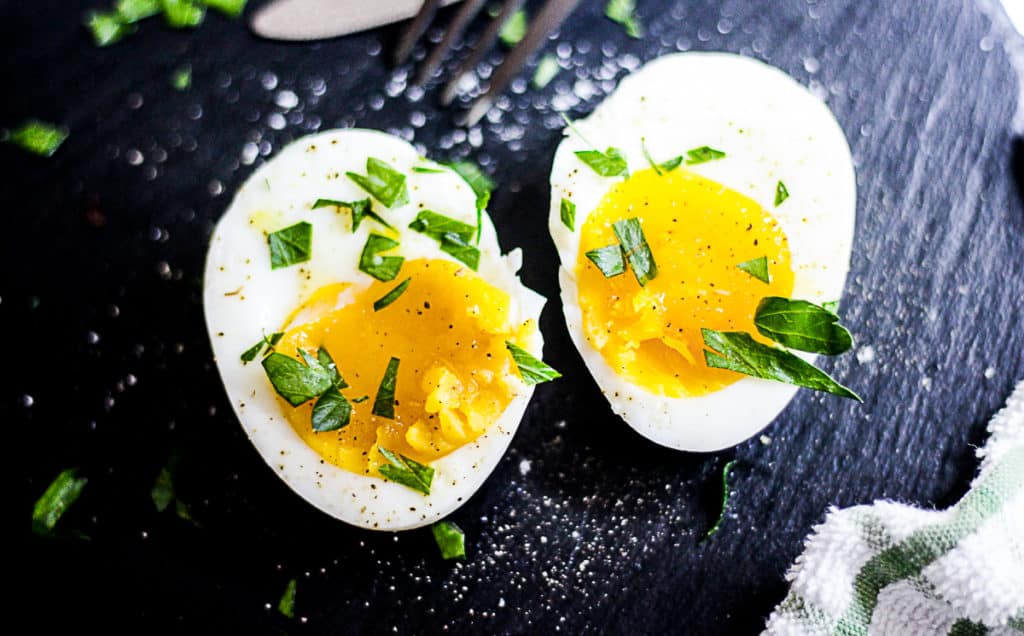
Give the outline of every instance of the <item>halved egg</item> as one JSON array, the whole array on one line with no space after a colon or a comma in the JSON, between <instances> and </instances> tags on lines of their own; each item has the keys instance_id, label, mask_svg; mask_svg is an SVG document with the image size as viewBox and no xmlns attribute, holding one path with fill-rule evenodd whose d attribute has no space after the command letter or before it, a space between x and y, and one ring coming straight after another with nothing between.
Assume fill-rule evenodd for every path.
<instances>
[{"instance_id":1,"label":"halved egg","mask_svg":"<svg viewBox=\"0 0 1024 636\"><path fill-rule=\"evenodd\" d=\"M531 395L543 343L537 324L544 300L519 282L520 251L502 256L493 226L470 185L448 167L425 160L407 142L380 132L354 129L325 132L295 141L247 179L214 231L207 259L204 286L205 315L218 369L237 417L261 456L294 491L325 513L357 526L388 531L414 528L441 519L467 500L493 470L517 429Z\"/></svg>"},{"instance_id":2,"label":"halved egg","mask_svg":"<svg viewBox=\"0 0 1024 636\"><path fill-rule=\"evenodd\" d=\"M798 387L707 366L703 330L746 332L761 340L753 323L758 303L765 297L797 298L819 304L839 301L849 264L855 217L855 180L849 148L838 124L826 106L786 74L761 62L731 54L687 53L661 57L630 75L590 116L567 128L552 165L549 228L560 257L561 293L568 329L588 368L616 413L643 435L663 445L684 450L713 451L740 443L770 423L796 393ZM638 253L622 234L630 229L647 242ZM635 270L631 259L652 257L651 272ZM619 265L619 249L601 252L621 244L625 257Z\"/></svg>"}]
</instances>

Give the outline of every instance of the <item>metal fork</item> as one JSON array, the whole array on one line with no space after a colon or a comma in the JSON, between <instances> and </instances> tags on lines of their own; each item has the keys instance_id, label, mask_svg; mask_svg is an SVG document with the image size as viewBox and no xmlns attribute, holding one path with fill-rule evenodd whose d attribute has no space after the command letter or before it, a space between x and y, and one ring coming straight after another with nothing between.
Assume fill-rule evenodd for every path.
<instances>
[{"instance_id":1,"label":"metal fork","mask_svg":"<svg viewBox=\"0 0 1024 636\"><path fill-rule=\"evenodd\" d=\"M486 89L471 106L462 121L462 125L473 126L484 116L511 81L552 32L559 27L581 0L548 0L530 24L524 38L514 47L494 73ZM474 48L461 64L440 94L440 100L443 105L449 105L457 95L460 82L465 76L472 73L477 65L497 41L501 28L523 4L525 0L504 0L499 13L489 24ZM463 0L463 4L453 18L441 41L431 51L418 70L413 83L419 85L426 83L436 74L450 51L459 44L465 31L483 7L486 0ZM424 0L423 4L402 35L394 56L395 65L406 62L416 44L426 31L440 4L440 0Z\"/></svg>"}]
</instances>

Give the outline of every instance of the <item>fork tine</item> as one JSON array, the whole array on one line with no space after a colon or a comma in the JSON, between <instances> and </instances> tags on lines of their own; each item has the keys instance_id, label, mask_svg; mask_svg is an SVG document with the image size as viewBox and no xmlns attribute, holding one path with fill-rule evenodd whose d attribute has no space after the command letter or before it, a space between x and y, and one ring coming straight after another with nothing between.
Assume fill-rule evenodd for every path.
<instances>
[{"instance_id":1,"label":"fork tine","mask_svg":"<svg viewBox=\"0 0 1024 636\"><path fill-rule=\"evenodd\" d=\"M441 0L424 0L423 4L413 20L403 33L393 59L395 66L401 65L407 60L420 37L424 34L433 18Z\"/></svg>"},{"instance_id":2,"label":"fork tine","mask_svg":"<svg viewBox=\"0 0 1024 636\"><path fill-rule=\"evenodd\" d=\"M438 43L421 66L413 82L414 85L421 85L427 82L441 65L450 49L457 45L461 40L462 35L472 20L484 5L485 0L464 0L463 4L450 23L442 41Z\"/></svg>"},{"instance_id":3,"label":"fork tine","mask_svg":"<svg viewBox=\"0 0 1024 636\"><path fill-rule=\"evenodd\" d=\"M508 56L494 74L486 92L478 98L468 112L463 123L466 127L475 125L492 106L497 95L501 94L515 75L519 72L528 59L543 43L550 33L558 27L577 5L580 0L549 0L531 24L525 37Z\"/></svg>"},{"instance_id":4,"label":"fork tine","mask_svg":"<svg viewBox=\"0 0 1024 636\"><path fill-rule=\"evenodd\" d=\"M501 29L514 13L521 8L525 0L505 0L499 14L489 24L472 51L460 65L446 86L440 97L441 104L447 106L453 101L458 91L459 82L463 76L472 71L496 42Z\"/></svg>"}]
</instances>

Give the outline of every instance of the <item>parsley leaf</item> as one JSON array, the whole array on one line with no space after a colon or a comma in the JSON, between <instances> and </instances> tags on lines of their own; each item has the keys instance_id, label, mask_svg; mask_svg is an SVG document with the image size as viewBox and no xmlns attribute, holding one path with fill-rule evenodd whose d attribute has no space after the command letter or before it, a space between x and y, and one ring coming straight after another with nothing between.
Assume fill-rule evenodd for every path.
<instances>
[{"instance_id":1,"label":"parsley leaf","mask_svg":"<svg viewBox=\"0 0 1024 636\"><path fill-rule=\"evenodd\" d=\"M316 363L325 369L329 374L333 386L338 389L342 389L348 387L347 383L341 375L333 359L324 346L319 346L317 354ZM302 352L305 360L306 357L305 352ZM306 363L309 364L308 358Z\"/></svg>"},{"instance_id":2,"label":"parsley leaf","mask_svg":"<svg viewBox=\"0 0 1024 636\"><path fill-rule=\"evenodd\" d=\"M4 140L32 153L46 157L52 156L69 135L67 129L33 119L25 122L14 130L4 134Z\"/></svg>"},{"instance_id":3,"label":"parsley leaf","mask_svg":"<svg viewBox=\"0 0 1024 636\"><path fill-rule=\"evenodd\" d=\"M704 350L705 361L708 367L726 369L754 377L787 383L862 401L856 393L838 383L825 373L790 352L772 347L753 340L749 334L742 332L720 332L702 328L703 343L711 350Z\"/></svg>"},{"instance_id":4,"label":"parsley leaf","mask_svg":"<svg viewBox=\"0 0 1024 636\"><path fill-rule=\"evenodd\" d=\"M375 312L382 310L397 300L407 289L411 281L411 276L400 283L382 297L374 302L373 307Z\"/></svg>"},{"instance_id":5,"label":"parsley leaf","mask_svg":"<svg viewBox=\"0 0 1024 636\"><path fill-rule=\"evenodd\" d=\"M80 496L88 480L84 478L77 478L77 469L65 469L54 479L34 505L32 517L32 528L35 533L41 535L47 535L52 532L57 523L67 510Z\"/></svg>"},{"instance_id":6,"label":"parsley leaf","mask_svg":"<svg viewBox=\"0 0 1024 636\"><path fill-rule=\"evenodd\" d=\"M574 231L576 207L575 203L566 198L562 197L560 204L560 217L562 222L570 231Z\"/></svg>"},{"instance_id":7,"label":"parsley leaf","mask_svg":"<svg viewBox=\"0 0 1024 636\"><path fill-rule=\"evenodd\" d=\"M789 197L789 192L783 181L779 180L777 183L776 192L774 202L774 207L778 207L782 203Z\"/></svg>"},{"instance_id":8,"label":"parsley leaf","mask_svg":"<svg viewBox=\"0 0 1024 636\"><path fill-rule=\"evenodd\" d=\"M821 303L821 307L827 311L834 313L838 313L840 305L840 300L835 300L833 301L828 301Z\"/></svg>"},{"instance_id":9,"label":"parsley leaf","mask_svg":"<svg viewBox=\"0 0 1024 636\"><path fill-rule=\"evenodd\" d=\"M265 334L261 340L241 354L240 358L244 364L252 361L266 348L272 350L283 336L283 332L277 332L268 337Z\"/></svg>"},{"instance_id":10,"label":"parsley leaf","mask_svg":"<svg viewBox=\"0 0 1024 636\"><path fill-rule=\"evenodd\" d=\"M173 451L166 464L159 472L150 491L151 498L157 511L163 513L173 502L176 516L197 526L201 525L191 516L188 505L177 496L173 483L179 460L179 454Z\"/></svg>"},{"instance_id":11,"label":"parsley leaf","mask_svg":"<svg viewBox=\"0 0 1024 636\"><path fill-rule=\"evenodd\" d=\"M312 427L315 432L327 432L341 429L349 424L352 408L350 404L337 388L331 387L318 398L312 410Z\"/></svg>"},{"instance_id":12,"label":"parsley leaf","mask_svg":"<svg viewBox=\"0 0 1024 636\"><path fill-rule=\"evenodd\" d=\"M357 231L359 226L364 218L369 218L374 220L388 228L394 230L395 228L379 215L374 212L373 213L370 198L348 202L338 200L321 198L316 200L311 209L331 206L348 208L351 212L352 228L353 233Z\"/></svg>"},{"instance_id":13,"label":"parsley leaf","mask_svg":"<svg viewBox=\"0 0 1024 636\"><path fill-rule=\"evenodd\" d=\"M707 146L691 149L686 152L687 157L686 162L689 165L704 163L713 160L724 158L726 153Z\"/></svg>"},{"instance_id":14,"label":"parsley leaf","mask_svg":"<svg viewBox=\"0 0 1024 636\"><path fill-rule=\"evenodd\" d=\"M478 268L480 255L480 250L462 239L461 235L453 232L443 234L440 245L440 249L466 265L475 272Z\"/></svg>"},{"instance_id":15,"label":"parsley leaf","mask_svg":"<svg viewBox=\"0 0 1024 636\"><path fill-rule=\"evenodd\" d=\"M389 208L401 207L409 202L405 176L383 161L369 156L366 161L366 176L351 172L345 174L365 191Z\"/></svg>"},{"instance_id":16,"label":"parsley leaf","mask_svg":"<svg viewBox=\"0 0 1024 636\"><path fill-rule=\"evenodd\" d=\"M411 171L415 173L434 174L440 174L445 172L445 169L436 168L431 166L415 166L411 168Z\"/></svg>"},{"instance_id":17,"label":"parsley leaf","mask_svg":"<svg viewBox=\"0 0 1024 636\"><path fill-rule=\"evenodd\" d=\"M298 406L321 395L336 384L332 372L304 351L299 350L308 364L303 365L299 360L277 352L272 353L263 359L262 364L267 375L276 392L293 406Z\"/></svg>"},{"instance_id":18,"label":"parsley leaf","mask_svg":"<svg viewBox=\"0 0 1024 636\"><path fill-rule=\"evenodd\" d=\"M204 5L216 10L226 16L233 18L240 16L247 3L247 0L201 0Z\"/></svg>"},{"instance_id":19,"label":"parsley leaf","mask_svg":"<svg viewBox=\"0 0 1024 636\"><path fill-rule=\"evenodd\" d=\"M680 155L659 164L652 158L644 142L642 142L641 147L644 157L659 176L671 171L678 167L683 162L683 157Z\"/></svg>"},{"instance_id":20,"label":"parsley leaf","mask_svg":"<svg viewBox=\"0 0 1024 636\"><path fill-rule=\"evenodd\" d=\"M121 15L115 11L89 11L85 17L85 24L91 33L95 44L100 47L109 46L119 41L134 31L135 27L125 23Z\"/></svg>"},{"instance_id":21,"label":"parsley leaf","mask_svg":"<svg viewBox=\"0 0 1024 636\"><path fill-rule=\"evenodd\" d=\"M203 22L205 15L205 7L191 0L160 0L164 15L165 20L168 25L175 28L194 28Z\"/></svg>"},{"instance_id":22,"label":"parsley leaf","mask_svg":"<svg viewBox=\"0 0 1024 636\"><path fill-rule=\"evenodd\" d=\"M400 359L392 357L389 362L384 375L380 383L374 402L372 410L373 415L390 419L395 419L394 410L398 368L399 368Z\"/></svg>"},{"instance_id":23,"label":"parsley leaf","mask_svg":"<svg viewBox=\"0 0 1024 636\"><path fill-rule=\"evenodd\" d=\"M702 541L707 539L716 533L720 527L725 517L730 494L728 481L730 473L737 460L731 460L723 467L721 479L722 483L722 502L719 516L714 525L708 531L705 535Z\"/></svg>"},{"instance_id":24,"label":"parsley leaf","mask_svg":"<svg viewBox=\"0 0 1024 636\"><path fill-rule=\"evenodd\" d=\"M766 255L761 257L742 262L737 265L738 268L750 275L766 284L770 283L771 279L768 268L768 263Z\"/></svg>"},{"instance_id":25,"label":"parsley leaf","mask_svg":"<svg viewBox=\"0 0 1024 636\"><path fill-rule=\"evenodd\" d=\"M272 270L286 267L309 260L311 256L312 225L304 220L296 224L269 234L268 240Z\"/></svg>"},{"instance_id":26,"label":"parsley leaf","mask_svg":"<svg viewBox=\"0 0 1024 636\"><path fill-rule=\"evenodd\" d=\"M293 578L288 583L277 606L278 611L287 618L294 618L294 610L296 594L297 581Z\"/></svg>"},{"instance_id":27,"label":"parsley leaf","mask_svg":"<svg viewBox=\"0 0 1024 636\"><path fill-rule=\"evenodd\" d=\"M532 79L533 87L538 90L542 89L548 85L557 75L561 70L556 57L550 54L546 54L540 61L537 66Z\"/></svg>"},{"instance_id":28,"label":"parsley leaf","mask_svg":"<svg viewBox=\"0 0 1024 636\"><path fill-rule=\"evenodd\" d=\"M156 15L161 12L160 0L118 0L115 4L115 9L122 22L128 24L134 23Z\"/></svg>"},{"instance_id":29,"label":"parsley leaf","mask_svg":"<svg viewBox=\"0 0 1024 636\"><path fill-rule=\"evenodd\" d=\"M852 336L846 328L839 324L839 318L836 314L810 302L779 297L765 297L759 303L755 313L754 324L762 335L792 349L827 355L837 355L848 351L853 345Z\"/></svg>"},{"instance_id":30,"label":"parsley leaf","mask_svg":"<svg viewBox=\"0 0 1024 636\"><path fill-rule=\"evenodd\" d=\"M390 463L378 466L378 473L388 479L429 496L433 477L435 471L431 467L417 462L403 455L399 455L378 446L378 452Z\"/></svg>"},{"instance_id":31,"label":"parsley leaf","mask_svg":"<svg viewBox=\"0 0 1024 636\"><path fill-rule=\"evenodd\" d=\"M624 27L628 36L637 39L643 37L643 28L637 19L634 14L635 8L635 0L609 0L605 8L605 14L608 18Z\"/></svg>"},{"instance_id":32,"label":"parsley leaf","mask_svg":"<svg viewBox=\"0 0 1024 636\"><path fill-rule=\"evenodd\" d=\"M512 47L524 38L527 30L528 22L527 12L523 9L519 9L510 16L501 28L499 32L499 39L506 47Z\"/></svg>"},{"instance_id":33,"label":"parsley leaf","mask_svg":"<svg viewBox=\"0 0 1024 636\"><path fill-rule=\"evenodd\" d=\"M445 235L451 233L455 234L465 242L471 241L477 229L473 226L429 210L421 210L408 227L413 230L427 235L436 240L441 241Z\"/></svg>"},{"instance_id":34,"label":"parsley leaf","mask_svg":"<svg viewBox=\"0 0 1024 636\"><path fill-rule=\"evenodd\" d=\"M628 165L620 150L614 147L610 147L603 153L597 150L589 150L575 151L574 154L595 171L598 175L606 177L619 176L627 174L628 170Z\"/></svg>"},{"instance_id":35,"label":"parsley leaf","mask_svg":"<svg viewBox=\"0 0 1024 636\"><path fill-rule=\"evenodd\" d=\"M652 254L641 227L639 219L635 218L619 220L613 224L614 231L621 244L622 248L638 282L642 286L657 276L658 270Z\"/></svg>"},{"instance_id":36,"label":"parsley leaf","mask_svg":"<svg viewBox=\"0 0 1024 636\"><path fill-rule=\"evenodd\" d=\"M189 64L185 64L174 72L171 79L171 83L174 88L179 91L185 91L191 86L192 74L191 66Z\"/></svg>"},{"instance_id":37,"label":"parsley leaf","mask_svg":"<svg viewBox=\"0 0 1024 636\"><path fill-rule=\"evenodd\" d=\"M441 521L434 524L431 528L432 533L440 551L443 559L447 560L465 557L465 540L463 531L453 522L445 521Z\"/></svg>"},{"instance_id":38,"label":"parsley leaf","mask_svg":"<svg viewBox=\"0 0 1024 636\"><path fill-rule=\"evenodd\" d=\"M625 270L625 263L623 259L622 250L618 244L613 244L608 246L591 250L585 253L586 257L593 262L605 277L608 278L622 274Z\"/></svg>"},{"instance_id":39,"label":"parsley leaf","mask_svg":"<svg viewBox=\"0 0 1024 636\"><path fill-rule=\"evenodd\" d=\"M553 380L562 377L560 373L540 360L534 357L526 350L506 340L506 346L517 366L520 376L526 384L533 385Z\"/></svg>"},{"instance_id":40,"label":"parsley leaf","mask_svg":"<svg viewBox=\"0 0 1024 636\"><path fill-rule=\"evenodd\" d=\"M458 161L444 164L458 174L472 189L476 196L476 210L477 214L476 233L476 242L479 243L482 230L482 213L488 204L492 193L495 187L493 180L474 163L469 161ZM470 238L466 238L467 243Z\"/></svg>"},{"instance_id":41,"label":"parsley leaf","mask_svg":"<svg viewBox=\"0 0 1024 636\"><path fill-rule=\"evenodd\" d=\"M389 251L399 246L399 242L391 238L376 234L370 234L360 256L359 270L379 280L386 282L393 280L399 272L404 261L404 256L381 256L380 252Z\"/></svg>"}]
</instances>

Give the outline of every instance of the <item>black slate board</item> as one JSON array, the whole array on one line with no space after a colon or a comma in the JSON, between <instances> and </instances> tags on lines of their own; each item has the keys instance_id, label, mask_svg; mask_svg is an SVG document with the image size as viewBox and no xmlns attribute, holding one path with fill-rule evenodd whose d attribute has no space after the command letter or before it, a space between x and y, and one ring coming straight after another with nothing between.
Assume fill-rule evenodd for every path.
<instances>
[{"instance_id":1,"label":"black slate board","mask_svg":"<svg viewBox=\"0 0 1024 636\"><path fill-rule=\"evenodd\" d=\"M19 2L0 2L5 98L0 101L0 126L31 116L66 123L73 133L54 158L45 161L1 145L4 275L0 301L8 348L4 408L18 493L7 514L22 531L8 582L18 589L12 607L46 631L58 624L143 626L157 631L468 632L755 633L785 591L783 574L829 505L847 506L885 497L926 506L946 506L962 494L974 470L973 447L984 440L984 424L1024 373L1024 219L1021 145L1014 153L1010 124L1019 92L1011 66L987 18L971 0L918 3L857 2L639 1L648 36L635 42L601 16L602 2L585 2L549 50L567 45L578 77L588 78L610 62L609 73L678 49L734 51L764 59L826 96L853 147L858 173L858 220L852 266L841 313L875 360L846 355L829 369L867 398L863 406L803 391L759 440L716 455L681 454L653 446L612 416L569 341L556 302L544 314L548 358L568 379L540 387L510 451L488 483L453 517L467 532L469 559L460 564L441 562L429 533L379 534L349 528L301 502L262 462L233 418L212 363L201 316L200 283L206 240L231 193L253 169L238 159L262 143L268 151L318 126L355 125L409 132L438 158L469 155L485 162L502 185L490 205L505 247L526 248L525 283L556 299L556 254L546 234L547 174L559 134L551 99L569 100L575 77L565 71L546 90L511 95L502 122L465 139L433 105L434 87L419 102L383 64L395 27L318 44L289 45L256 40L238 24L213 15L194 33L173 32L150 20L132 38L110 49L93 48L78 18L100 0ZM78 465L90 484L61 525L87 532L92 541L39 539L27 533L31 504L60 468ZM148 490L171 452L182 454L177 488L202 528L154 511ZM716 537L698 542L717 514L720 469L737 458L729 514ZM290 578L298 577L297 620L287 620L272 609ZM194 69L194 88L182 94L169 87L171 71L187 61ZM300 107L287 113L273 102L283 88L300 96ZM609 80L571 113L586 114L612 84Z\"/></svg>"}]
</instances>

